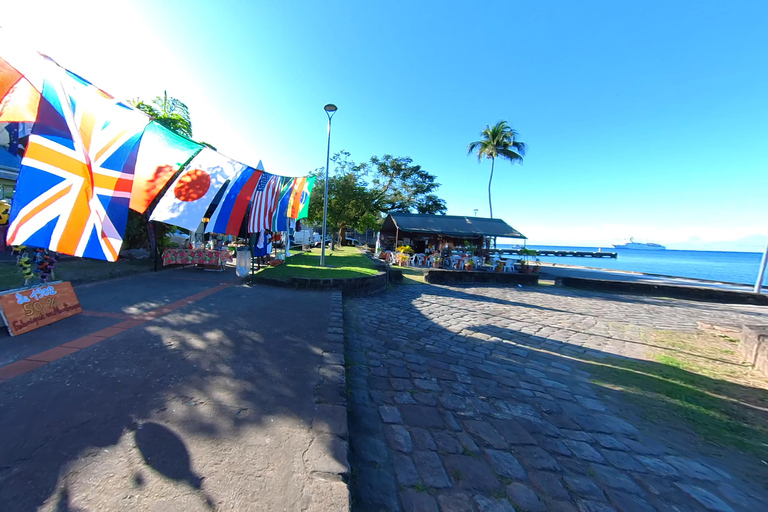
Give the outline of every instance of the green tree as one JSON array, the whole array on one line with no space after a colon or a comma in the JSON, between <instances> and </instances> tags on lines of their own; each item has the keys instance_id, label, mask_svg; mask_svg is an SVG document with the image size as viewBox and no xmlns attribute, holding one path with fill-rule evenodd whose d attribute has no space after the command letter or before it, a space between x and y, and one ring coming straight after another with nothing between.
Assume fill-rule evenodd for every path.
<instances>
[{"instance_id":1,"label":"green tree","mask_svg":"<svg viewBox=\"0 0 768 512\"><path fill-rule=\"evenodd\" d=\"M491 186L496 158L502 158L508 160L513 164L516 162L522 163L527 148L526 144L517 140L519 133L510 127L506 121L500 121L492 127L488 126L481 133L481 140L472 142L468 145L468 154L477 153L478 161L481 161L484 156L492 160L488 189L490 217L493 219L491 195Z\"/></svg>"},{"instance_id":2,"label":"green tree","mask_svg":"<svg viewBox=\"0 0 768 512\"><path fill-rule=\"evenodd\" d=\"M149 103L137 99L131 102L134 107L150 116L153 120L174 132L190 139L192 138L192 125L188 107L181 101L173 97L168 96L165 90L163 96L158 96Z\"/></svg>"},{"instance_id":3,"label":"green tree","mask_svg":"<svg viewBox=\"0 0 768 512\"><path fill-rule=\"evenodd\" d=\"M382 213L391 212L446 213L445 202L434 193L439 186L434 176L413 163L410 158L387 155L371 158L369 162L358 164L352 161L348 152L343 151L334 155L332 159L334 169L329 178L328 224L330 232L337 232L341 244L344 240L347 227L362 231L380 226ZM318 224L323 221L324 179L324 168L313 171L317 180L310 200L309 221Z\"/></svg>"}]
</instances>

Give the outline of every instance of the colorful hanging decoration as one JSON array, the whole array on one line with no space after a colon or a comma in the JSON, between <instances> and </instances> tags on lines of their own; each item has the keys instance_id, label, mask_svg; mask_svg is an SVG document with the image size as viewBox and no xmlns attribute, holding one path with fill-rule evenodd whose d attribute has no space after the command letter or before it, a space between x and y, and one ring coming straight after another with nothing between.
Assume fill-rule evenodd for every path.
<instances>
[{"instance_id":1,"label":"colorful hanging decoration","mask_svg":"<svg viewBox=\"0 0 768 512\"><path fill-rule=\"evenodd\" d=\"M301 219L307 218L309 215L309 206L311 195L316 179L314 176L307 179L304 186L303 190L301 194L300 203L300 209L298 213L294 218Z\"/></svg>"},{"instance_id":2,"label":"colorful hanging decoration","mask_svg":"<svg viewBox=\"0 0 768 512\"><path fill-rule=\"evenodd\" d=\"M171 185L154 209L150 219L171 224L193 231L197 229L207 210L216 195L226 182L245 168L246 166L224 156L209 148L204 148L193 158L182 173Z\"/></svg>"},{"instance_id":3,"label":"colorful hanging decoration","mask_svg":"<svg viewBox=\"0 0 768 512\"><path fill-rule=\"evenodd\" d=\"M288 230L288 220L287 216L288 210L288 205L293 182L293 178L283 177L281 181L281 190L278 201L278 204L273 215L271 231L278 231L280 232Z\"/></svg>"},{"instance_id":4,"label":"colorful hanging decoration","mask_svg":"<svg viewBox=\"0 0 768 512\"><path fill-rule=\"evenodd\" d=\"M245 168L240 174L231 180L223 199L218 205L204 231L221 234L238 235L249 203L255 189L262 175L263 169L262 163L260 162L256 169L249 167Z\"/></svg>"},{"instance_id":5,"label":"colorful hanging decoration","mask_svg":"<svg viewBox=\"0 0 768 512\"><path fill-rule=\"evenodd\" d=\"M140 213L144 213L155 198L162 190L168 182L189 160L201 150L203 146L187 139L167 129L163 126L153 121L146 128L142 137L135 168L130 204L131 209Z\"/></svg>"},{"instance_id":6,"label":"colorful hanging decoration","mask_svg":"<svg viewBox=\"0 0 768 512\"><path fill-rule=\"evenodd\" d=\"M11 221L7 236L8 243L14 245L28 244L76 256L115 261L119 254L127 218L133 171L139 140L148 119L140 113L114 101L110 96L46 58L38 55L47 71L44 77L37 116L22 163L11 212Z\"/></svg>"}]
</instances>

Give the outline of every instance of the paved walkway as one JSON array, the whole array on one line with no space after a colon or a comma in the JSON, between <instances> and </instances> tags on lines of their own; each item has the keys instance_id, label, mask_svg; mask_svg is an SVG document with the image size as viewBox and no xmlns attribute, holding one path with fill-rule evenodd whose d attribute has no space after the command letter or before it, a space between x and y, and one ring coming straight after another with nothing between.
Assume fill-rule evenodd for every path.
<instances>
[{"instance_id":1,"label":"paved walkway","mask_svg":"<svg viewBox=\"0 0 768 512\"><path fill-rule=\"evenodd\" d=\"M250 511L347 510L348 490L340 475L347 473L346 425L340 293L298 292L240 284L231 271L221 274L187 268L75 287L86 313L14 338L0 337L0 377L7 379L0 385L0 509L11 511L177 511L216 510Z\"/></svg>"},{"instance_id":2,"label":"paved walkway","mask_svg":"<svg viewBox=\"0 0 768 512\"><path fill-rule=\"evenodd\" d=\"M743 466L728 463L743 457L733 450L720 460L674 442L641 420L619 413L622 397L604 400L589 379L588 367L563 356L606 353L639 358L646 348L639 330L649 327L693 332L699 320L715 324L766 323L766 308L729 306L633 296L623 297L543 286L536 288L401 286L389 294L345 300L351 449L353 466L353 511L381 511L569 512L690 511L703 510L756 512L768 502L768 467L745 460Z\"/></svg>"}]
</instances>

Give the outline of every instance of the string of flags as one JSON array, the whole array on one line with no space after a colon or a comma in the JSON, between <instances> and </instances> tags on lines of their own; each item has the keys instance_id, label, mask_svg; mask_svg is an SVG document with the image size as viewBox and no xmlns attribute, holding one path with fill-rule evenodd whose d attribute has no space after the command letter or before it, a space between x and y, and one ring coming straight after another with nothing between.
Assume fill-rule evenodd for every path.
<instances>
[{"instance_id":1,"label":"string of flags","mask_svg":"<svg viewBox=\"0 0 768 512\"><path fill-rule=\"evenodd\" d=\"M252 167L229 158L212 149L178 135L41 54L22 49L0 31L0 123L32 123L17 182L6 239L9 245L28 245L75 256L116 261L122 245L129 209L143 214L156 202L149 219L193 230L210 214L206 232L239 235L244 219L248 233L287 230L287 219L306 218L315 178L290 178L267 173L261 162Z\"/></svg>"}]
</instances>

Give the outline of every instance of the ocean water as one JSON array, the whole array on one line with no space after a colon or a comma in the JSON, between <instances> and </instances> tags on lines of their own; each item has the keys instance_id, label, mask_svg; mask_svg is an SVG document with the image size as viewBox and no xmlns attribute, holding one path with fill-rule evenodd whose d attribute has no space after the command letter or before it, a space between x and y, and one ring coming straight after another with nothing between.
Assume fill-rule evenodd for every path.
<instances>
[{"instance_id":1,"label":"ocean water","mask_svg":"<svg viewBox=\"0 0 768 512\"><path fill-rule=\"evenodd\" d=\"M725 282L753 285L756 281L762 256L761 253L674 250L650 251L623 249L616 249L612 247L603 247L602 252L616 252L619 258L540 257L540 261L589 267L631 271L672 276L702 279ZM597 251L598 247L535 246L530 244L529 248L538 249L583 251ZM506 244L498 244L499 249L513 247ZM768 274L764 279L764 284L768 286Z\"/></svg>"}]
</instances>

